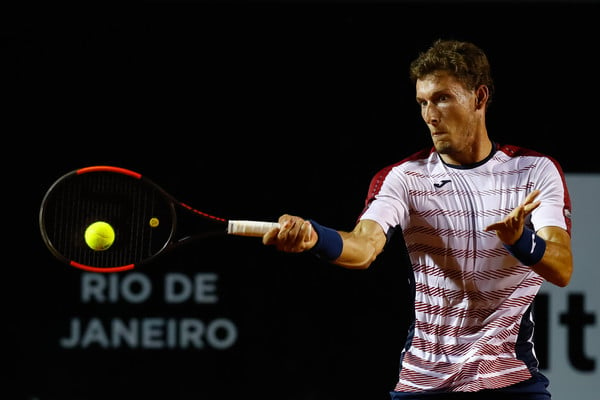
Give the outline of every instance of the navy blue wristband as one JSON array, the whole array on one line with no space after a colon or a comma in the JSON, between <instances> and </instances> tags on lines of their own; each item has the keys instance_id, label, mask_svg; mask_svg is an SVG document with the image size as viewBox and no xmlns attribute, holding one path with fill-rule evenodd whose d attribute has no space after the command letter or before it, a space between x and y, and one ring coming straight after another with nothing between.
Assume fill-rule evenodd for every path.
<instances>
[{"instance_id":1,"label":"navy blue wristband","mask_svg":"<svg viewBox=\"0 0 600 400\"><path fill-rule=\"evenodd\" d=\"M336 230L322 226L313 220L308 220L318 236L317 244L308 251L321 259L328 261L336 260L341 255L343 247L343 241L340 235Z\"/></svg>"},{"instance_id":2,"label":"navy blue wristband","mask_svg":"<svg viewBox=\"0 0 600 400\"><path fill-rule=\"evenodd\" d=\"M538 263L542 258L545 252L546 246L545 240L540 237L531 229L525 227L521 236L513 245L508 245L504 244L504 246L511 254L525 265L532 266Z\"/></svg>"}]
</instances>

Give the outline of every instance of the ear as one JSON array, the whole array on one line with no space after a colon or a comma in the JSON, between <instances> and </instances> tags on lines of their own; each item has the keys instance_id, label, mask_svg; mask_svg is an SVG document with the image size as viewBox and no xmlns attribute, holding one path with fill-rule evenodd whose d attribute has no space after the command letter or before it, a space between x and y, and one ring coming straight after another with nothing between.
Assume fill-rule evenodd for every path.
<instances>
[{"instance_id":1,"label":"ear","mask_svg":"<svg viewBox=\"0 0 600 400\"><path fill-rule=\"evenodd\" d=\"M475 93L476 97L476 109L484 108L487 102L489 95L489 88L485 85L481 85L476 89Z\"/></svg>"}]
</instances>

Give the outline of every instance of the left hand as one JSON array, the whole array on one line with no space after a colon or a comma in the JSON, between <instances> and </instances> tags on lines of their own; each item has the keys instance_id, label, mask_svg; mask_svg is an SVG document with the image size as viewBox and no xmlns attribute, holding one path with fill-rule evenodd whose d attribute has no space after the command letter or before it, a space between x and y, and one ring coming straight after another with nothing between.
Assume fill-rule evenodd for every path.
<instances>
[{"instance_id":1,"label":"left hand","mask_svg":"<svg viewBox=\"0 0 600 400\"><path fill-rule=\"evenodd\" d=\"M526 198L522 204L521 204L513 210L502 220L491 224L486 227L484 231L495 231L497 236L504 244L511 245L515 243L522 235L526 217L541 204L541 201L534 201L541 192L538 190L533 190Z\"/></svg>"}]
</instances>

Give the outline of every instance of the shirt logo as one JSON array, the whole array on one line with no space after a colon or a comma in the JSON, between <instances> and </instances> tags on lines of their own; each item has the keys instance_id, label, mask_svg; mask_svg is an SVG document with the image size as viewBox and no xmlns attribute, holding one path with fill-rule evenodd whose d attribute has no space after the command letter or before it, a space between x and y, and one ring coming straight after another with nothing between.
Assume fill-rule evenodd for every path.
<instances>
[{"instance_id":1,"label":"shirt logo","mask_svg":"<svg viewBox=\"0 0 600 400\"><path fill-rule=\"evenodd\" d=\"M443 180L439 183L434 183L434 185L436 188L440 188L446 184L452 181L450 180Z\"/></svg>"}]
</instances>

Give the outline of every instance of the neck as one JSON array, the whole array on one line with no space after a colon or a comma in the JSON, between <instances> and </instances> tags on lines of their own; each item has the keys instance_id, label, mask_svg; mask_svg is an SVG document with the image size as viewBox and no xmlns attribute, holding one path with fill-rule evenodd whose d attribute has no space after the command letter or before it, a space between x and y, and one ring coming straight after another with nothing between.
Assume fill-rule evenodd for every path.
<instances>
[{"instance_id":1,"label":"neck","mask_svg":"<svg viewBox=\"0 0 600 400\"><path fill-rule=\"evenodd\" d=\"M441 153L439 154L441 158L446 164L455 165L468 165L475 164L483 160L489 156L493 149L493 142L486 136L485 140L477 141L466 147L460 151L454 152Z\"/></svg>"}]
</instances>

